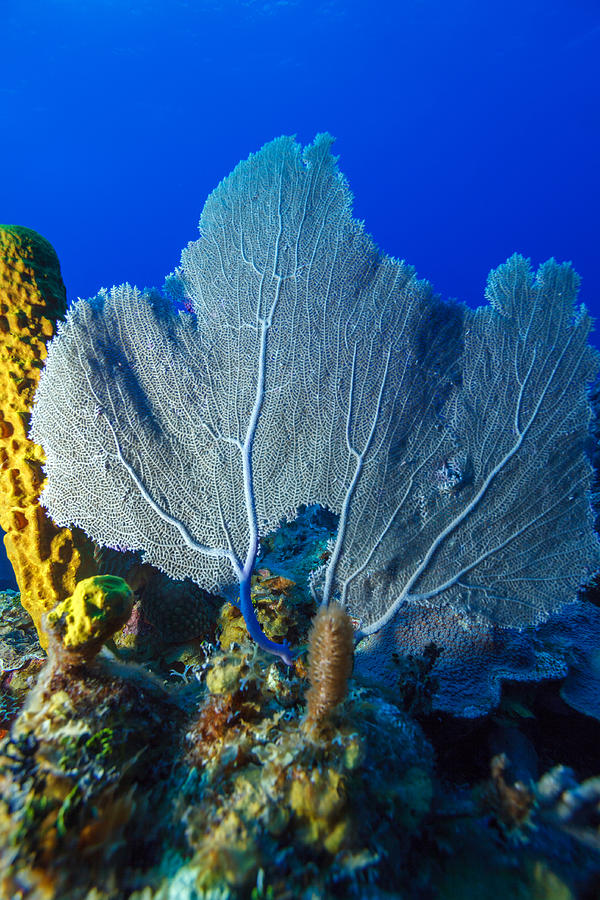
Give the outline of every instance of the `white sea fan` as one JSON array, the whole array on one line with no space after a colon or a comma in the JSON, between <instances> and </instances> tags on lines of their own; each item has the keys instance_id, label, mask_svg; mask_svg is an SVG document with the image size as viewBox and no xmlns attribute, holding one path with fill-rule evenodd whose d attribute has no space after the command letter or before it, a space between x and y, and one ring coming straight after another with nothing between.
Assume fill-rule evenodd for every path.
<instances>
[{"instance_id":1,"label":"white sea fan","mask_svg":"<svg viewBox=\"0 0 600 900\"><path fill-rule=\"evenodd\" d=\"M516 255L490 275L486 306L472 312L459 304L442 304L408 266L379 253L351 212L351 195L330 151L331 138L322 134L304 151L290 138L279 138L238 166L208 198L200 223L202 237L183 252L177 292L196 313L177 313L167 301L124 284L74 305L50 348L33 411L31 436L46 451L48 480L41 499L59 525L79 525L100 543L144 551L145 559L177 578L189 577L208 590L238 579L247 590L246 619L253 628L248 582L260 538L304 504L318 503L341 515L323 586L324 600L337 599L369 635L384 626L404 602L447 605L468 615L515 627L539 621L573 597L577 587L600 563L588 498L592 472L583 452L590 417L585 388L597 369L596 353L586 344L590 320L574 306L578 279L569 266L548 261L533 278L527 261Z\"/></svg>"}]
</instances>

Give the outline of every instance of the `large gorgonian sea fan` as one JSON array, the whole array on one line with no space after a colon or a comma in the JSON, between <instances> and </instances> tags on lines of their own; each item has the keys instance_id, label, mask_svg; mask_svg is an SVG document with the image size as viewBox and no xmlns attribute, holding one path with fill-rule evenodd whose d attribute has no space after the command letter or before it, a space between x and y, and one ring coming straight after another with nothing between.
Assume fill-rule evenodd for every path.
<instances>
[{"instance_id":1,"label":"large gorgonian sea fan","mask_svg":"<svg viewBox=\"0 0 600 900\"><path fill-rule=\"evenodd\" d=\"M318 503L340 514L337 537L322 583L323 603L337 597L369 635L384 626L404 602L450 604L473 616L517 626L539 621L568 600L600 563L589 506L590 467L583 453L590 413L585 390L598 365L587 340L589 318L574 306L578 280L569 266L546 263L533 281L527 261L516 255L489 276L488 305L472 313L459 304L442 304L408 266L379 253L351 213L351 195L330 151L331 137L322 134L304 151L290 138L278 138L238 166L208 198L200 222L201 238L187 247L170 286L191 304L196 315L176 311L168 300L124 285L74 304L52 344L36 397L30 436L45 448L48 480L41 499L59 525L79 525L99 543L144 551L145 559L177 578L189 577L210 590L238 579L242 611L252 637L289 663L289 647L268 641L257 624L250 598L250 579L261 537L304 504Z\"/></svg>"},{"instance_id":2,"label":"large gorgonian sea fan","mask_svg":"<svg viewBox=\"0 0 600 900\"><path fill-rule=\"evenodd\" d=\"M489 305L464 314L461 386L444 410L445 422L435 454L430 457L419 440L407 451L396 492L399 502L386 535L380 541L368 522L357 527L356 541L375 548L369 562L371 573L361 571L358 585L352 585L356 568L345 562L339 574L343 596L354 595L349 605L366 607L364 633L376 632L406 600L430 605L442 603L499 625L519 627L543 621L566 601L574 598L578 587L599 567L599 551L589 499L591 468L584 451L591 414L585 387L597 371L597 353L586 344L590 321L583 307L574 308L579 279L570 266L550 260L540 267L534 279L528 261L516 255L489 275L486 295ZM409 457L418 460L418 465L405 465Z\"/></svg>"}]
</instances>

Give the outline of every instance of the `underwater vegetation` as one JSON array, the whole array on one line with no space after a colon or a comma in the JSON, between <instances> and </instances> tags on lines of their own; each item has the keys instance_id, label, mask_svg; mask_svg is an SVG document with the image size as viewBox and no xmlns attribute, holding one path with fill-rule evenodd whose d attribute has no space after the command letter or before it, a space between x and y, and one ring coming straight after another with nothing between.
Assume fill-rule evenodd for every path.
<instances>
[{"instance_id":1,"label":"underwater vegetation","mask_svg":"<svg viewBox=\"0 0 600 900\"><path fill-rule=\"evenodd\" d=\"M599 363L588 343L589 319L575 304L578 281L570 266L548 261L535 274L517 254L488 276L487 305L475 311L440 301L410 267L380 253L351 214L351 196L323 134L304 152L291 138L276 139L237 167L209 197L200 221L201 238L189 245L163 294L123 285L66 309L57 261L48 243L27 229L3 228L2 310L11 320L0 341L9 376L0 384L3 421L22 424L2 437L2 509L15 535L38 523L18 553L20 595L0 594L0 900L333 900L337 898L591 898L600 895L599 669L593 659L600 635L597 597L577 590L600 568L590 495L597 487L597 432L588 390Z\"/></svg>"}]
</instances>

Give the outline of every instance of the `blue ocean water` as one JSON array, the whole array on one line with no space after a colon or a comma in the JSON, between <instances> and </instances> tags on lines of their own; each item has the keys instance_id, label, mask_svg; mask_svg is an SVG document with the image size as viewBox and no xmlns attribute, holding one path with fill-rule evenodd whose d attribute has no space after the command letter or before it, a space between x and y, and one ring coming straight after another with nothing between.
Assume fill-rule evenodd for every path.
<instances>
[{"instance_id":1,"label":"blue ocean water","mask_svg":"<svg viewBox=\"0 0 600 900\"><path fill-rule=\"evenodd\" d=\"M0 0L0 129L0 221L30 226L48 238L57 250L70 300L126 280L141 287L158 285L178 263L182 247L197 237L197 223L206 196L238 161L278 134L296 134L304 144L325 129L336 136L341 167L355 196L355 212L382 249L415 265L444 297L455 297L475 306L482 302L487 272L517 250L537 264L551 256L572 261L582 278L581 298L595 316L600 315L599 209L600 203L600 8L595 0L489 0L483 4L474 0L379 0L220 0L34 0L16 5Z\"/></svg>"}]
</instances>

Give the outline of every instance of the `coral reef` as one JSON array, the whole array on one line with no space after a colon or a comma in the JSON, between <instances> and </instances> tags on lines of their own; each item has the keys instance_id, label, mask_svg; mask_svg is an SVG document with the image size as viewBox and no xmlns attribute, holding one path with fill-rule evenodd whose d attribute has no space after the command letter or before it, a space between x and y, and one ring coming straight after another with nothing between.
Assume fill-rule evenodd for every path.
<instances>
[{"instance_id":1,"label":"coral reef","mask_svg":"<svg viewBox=\"0 0 600 900\"><path fill-rule=\"evenodd\" d=\"M164 742L154 740L156 734L166 735L165 721L176 727L181 714L157 683L134 668L126 677L99 658L64 668L64 656L56 656L51 642L49 658L27 702L0 751L0 897L85 897L95 881L107 889L124 860L137 856L140 862L150 859L156 831L160 830L160 819L148 825L147 803L156 809L164 792L163 779L170 769ZM110 860L105 877L98 870Z\"/></svg>"},{"instance_id":2,"label":"coral reef","mask_svg":"<svg viewBox=\"0 0 600 900\"><path fill-rule=\"evenodd\" d=\"M291 669L274 661L243 634L237 609L227 604L221 618L222 647L190 642L179 648L177 665L163 655L145 666L127 663L98 646L119 624L131 603L131 592L119 578L108 578L104 586L115 586L116 616L98 616L107 626L93 628L94 608L108 612L108 593L99 600L100 578L84 604L85 581L78 602L65 603L47 617L52 628L48 660L0 748L0 896L45 900L318 900L404 898L408 900L504 896L545 899L591 897L600 880L598 779L552 763L538 782L528 775L526 734L542 728L537 744L546 749L555 724L544 725L540 704L528 711L525 698L506 700L503 714L486 731L462 731L431 711L429 676L435 653L405 666L403 688L392 698L349 679L347 695L312 728L305 727L309 668L301 657ZM296 587L265 570L255 577L256 608L270 605L279 588L293 596ZM309 623L306 606L298 600L282 634L306 635ZM490 768L477 771L477 764L488 759Z\"/></svg>"},{"instance_id":3,"label":"coral reef","mask_svg":"<svg viewBox=\"0 0 600 900\"><path fill-rule=\"evenodd\" d=\"M33 618L43 646L46 640L41 629L42 615L58 602L71 594L77 581L96 573L91 542L80 530L57 528L39 504L39 496L43 480L42 467L44 460L42 448L28 439L29 420L35 392L46 355L46 345L55 332L56 322L63 317L66 309L66 297L57 256L48 241L30 229L14 226L0 226L0 477L0 526L6 533L4 541L9 559L14 569L23 604Z\"/></svg>"},{"instance_id":4,"label":"coral reef","mask_svg":"<svg viewBox=\"0 0 600 900\"><path fill-rule=\"evenodd\" d=\"M31 402L48 340L64 310L64 290L51 246L28 229L0 228L0 408L0 517L26 606L48 649L47 661L17 593L0 593L0 897L18 900L413 900L511 897L517 900L585 900L600 895L600 788L596 749L600 741L598 701L600 609L587 601L570 604L542 625L520 633L466 621L454 608L406 607L379 635L364 642L353 675L353 621L334 603L315 614L311 589L319 589L338 518L318 507L305 507L297 519L265 537L248 592L252 611L267 639L300 648L291 666L283 666L250 641L235 590L217 617L219 602L188 580L175 583L138 557L95 547L77 533L55 528L38 505L43 454L26 436ZM460 491L460 462L450 458L436 474L447 501ZM532 685L528 681L567 674L564 684ZM568 709L561 696L586 715Z\"/></svg>"},{"instance_id":5,"label":"coral reef","mask_svg":"<svg viewBox=\"0 0 600 900\"><path fill-rule=\"evenodd\" d=\"M126 627L114 636L118 647L131 658L148 660L162 653L170 645L199 640L214 640L218 614L223 602L222 598L209 594L189 579L175 581L153 566L143 562L140 553L124 552L95 545L94 553L98 574L119 576L125 580L135 594L135 606Z\"/></svg>"},{"instance_id":6,"label":"coral reef","mask_svg":"<svg viewBox=\"0 0 600 900\"><path fill-rule=\"evenodd\" d=\"M399 661L408 657L421 658L430 644L436 645L438 651L431 667L431 679L435 683L431 694L432 709L469 719L484 716L500 703L503 684L512 681L529 682L563 678L561 697L575 709L600 720L600 608L585 597L565 606L540 625L522 630L493 628L484 623L469 626L455 610L408 606L400 611L388 626L360 643L356 651L355 673L365 681L397 690L405 665Z\"/></svg>"},{"instance_id":7,"label":"coral reef","mask_svg":"<svg viewBox=\"0 0 600 900\"><path fill-rule=\"evenodd\" d=\"M263 565L251 578L251 597L255 614L262 628L272 641L286 640L295 645L303 643L307 637L308 627L306 623L314 608L314 603L296 582L283 575L276 575ZM221 611L218 619L220 644L225 649L236 643L244 643L249 635L237 601L225 605Z\"/></svg>"},{"instance_id":8,"label":"coral reef","mask_svg":"<svg viewBox=\"0 0 600 900\"><path fill-rule=\"evenodd\" d=\"M11 591L0 593L0 737L4 737L22 707L40 669L45 659L31 618L21 605L18 593Z\"/></svg>"},{"instance_id":9,"label":"coral reef","mask_svg":"<svg viewBox=\"0 0 600 900\"><path fill-rule=\"evenodd\" d=\"M298 711L277 709L277 694L269 698L268 677L263 686L248 681L244 692L207 700L195 727L188 732L189 758L200 769L202 785L210 786L210 807L192 807L187 838L194 853L186 868L195 872L195 883L204 890L225 886L246 896L263 868L274 896L301 896L309 888L318 896L328 896L328 885L350 886L379 864L396 867L388 860L394 847L399 867L429 808L433 791L431 778L432 752L419 729L394 708L383 704L367 691L353 692L347 700L343 722L316 735L302 730ZM396 805L401 812L395 822L386 824L387 811ZM384 734L393 735L386 744L384 773Z\"/></svg>"},{"instance_id":10,"label":"coral reef","mask_svg":"<svg viewBox=\"0 0 600 900\"><path fill-rule=\"evenodd\" d=\"M206 638L214 636L219 608L222 604L222 599L208 593L189 579L175 581L153 566L142 562L139 554L117 552L108 548L98 548L96 555L99 573L117 575L123 578L135 593L138 609L139 624L144 626L144 638L135 649L141 649L140 643L145 644L146 648L163 643L183 642L193 640L199 637ZM132 622L123 641L123 646L136 646L137 629Z\"/></svg>"},{"instance_id":11,"label":"coral reef","mask_svg":"<svg viewBox=\"0 0 600 900\"><path fill-rule=\"evenodd\" d=\"M47 619L59 641L50 639L48 662L0 750L0 862L4 874L0 894L26 890L25 896L83 900L93 884L99 898L124 898L137 888L144 897L187 896L176 892L183 883L190 885L190 896L248 897L264 880L266 897L300 896L310 888L325 898L339 889L368 881L370 872L385 871L389 882L399 877L407 854L430 809L433 793L431 748L418 725L372 690L355 687L317 731L303 728L306 667L300 660L292 671L284 668L247 640L190 660L191 679L159 678L97 650L101 637L108 639L120 616L106 629L93 630L94 609L107 607L108 591L98 603L100 578L81 584L78 598L60 605ZM259 576L271 590L292 588L269 574ZM113 579L116 600L132 600L120 579ZM307 632L307 620L289 623L299 633ZM75 644L83 653L64 652Z\"/></svg>"}]
</instances>

